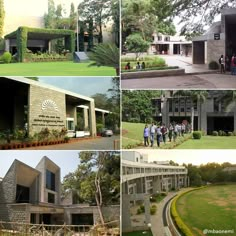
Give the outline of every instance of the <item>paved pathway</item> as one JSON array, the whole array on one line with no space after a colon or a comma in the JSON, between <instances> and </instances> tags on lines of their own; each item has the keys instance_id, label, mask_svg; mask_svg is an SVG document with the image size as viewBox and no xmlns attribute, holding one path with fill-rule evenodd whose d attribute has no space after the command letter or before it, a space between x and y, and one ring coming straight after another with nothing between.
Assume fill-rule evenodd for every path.
<instances>
[{"instance_id":1,"label":"paved pathway","mask_svg":"<svg viewBox=\"0 0 236 236\"><path fill-rule=\"evenodd\" d=\"M159 77L153 78L133 79L121 80L121 88L124 89L183 89L187 88L200 89L213 89L217 88L230 89L236 89L236 77L229 74L221 74L218 73L214 74L205 74L191 75L177 76Z\"/></svg>"},{"instance_id":2,"label":"paved pathway","mask_svg":"<svg viewBox=\"0 0 236 236\"><path fill-rule=\"evenodd\" d=\"M23 150L114 150L114 140L117 140L121 137L119 136L115 135L111 137L105 137L94 139L82 140L78 142L69 143L63 144L51 145L26 148Z\"/></svg>"},{"instance_id":3,"label":"paved pathway","mask_svg":"<svg viewBox=\"0 0 236 236\"><path fill-rule=\"evenodd\" d=\"M151 228L153 235L154 236L164 236L165 234L163 222L162 215L163 210L165 203L175 195L176 195L176 192L171 192L159 203L158 204L157 212L156 214L151 216L151 222L152 226Z\"/></svg>"}]
</instances>

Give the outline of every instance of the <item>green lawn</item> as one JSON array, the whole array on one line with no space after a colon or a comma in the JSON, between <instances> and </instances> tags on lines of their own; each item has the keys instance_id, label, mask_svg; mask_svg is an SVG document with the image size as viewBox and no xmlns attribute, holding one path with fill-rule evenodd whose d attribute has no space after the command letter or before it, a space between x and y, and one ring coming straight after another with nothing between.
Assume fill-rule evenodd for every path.
<instances>
[{"instance_id":1,"label":"green lawn","mask_svg":"<svg viewBox=\"0 0 236 236\"><path fill-rule=\"evenodd\" d=\"M152 236L153 235L151 231L133 231L135 232L123 233L122 232L122 236Z\"/></svg>"},{"instance_id":2,"label":"green lawn","mask_svg":"<svg viewBox=\"0 0 236 236\"><path fill-rule=\"evenodd\" d=\"M122 131L123 129L125 133L123 134L122 135L122 146L123 148L128 147L126 146L130 144L133 145L143 143L143 132L145 125L146 124L140 123L134 123L122 122ZM127 134L126 131L127 131L128 131Z\"/></svg>"},{"instance_id":3,"label":"green lawn","mask_svg":"<svg viewBox=\"0 0 236 236\"><path fill-rule=\"evenodd\" d=\"M226 235L235 235L236 233L236 194L236 184L227 185L209 186L209 187L194 191L185 194L177 200L177 210L181 218L184 222L191 230L195 236L205 235L203 233L203 229L226 230L234 230L234 234L223 234ZM209 235L220 235L213 233Z\"/></svg>"},{"instance_id":4,"label":"green lawn","mask_svg":"<svg viewBox=\"0 0 236 236\"><path fill-rule=\"evenodd\" d=\"M176 149L235 149L236 147L236 136L201 136L203 137L199 140L190 139L187 141L176 147Z\"/></svg>"},{"instance_id":5,"label":"green lawn","mask_svg":"<svg viewBox=\"0 0 236 236\"><path fill-rule=\"evenodd\" d=\"M112 76L116 75L115 69L111 67L96 67L98 66L88 67L90 62L79 63L75 63L71 61L64 62L45 62L23 63L0 64L0 75L2 76L6 75L9 76L13 75L22 76L53 76L51 75L58 76Z\"/></svg>"}]
</instances>

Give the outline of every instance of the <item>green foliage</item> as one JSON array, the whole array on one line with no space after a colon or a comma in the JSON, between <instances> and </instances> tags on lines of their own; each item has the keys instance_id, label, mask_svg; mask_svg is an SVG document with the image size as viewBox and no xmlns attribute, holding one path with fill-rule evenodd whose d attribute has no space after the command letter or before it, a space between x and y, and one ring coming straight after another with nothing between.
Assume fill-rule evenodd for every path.
<instances>
[{"instance_id":1,"label":"green foliage","mask_svg":"<svg viewBox=\"0 0 236 236\"><path fill-rule=\"evenodd\" d=\"M114 67L117 71L117 76L119 73L119 63L120 58L119 53L119 49L115 44L107 43L101 43L96 46L89 55L90 60L95 61L89 65L92 66L107 66Z\"/></svg>"},{"instance_id":2,"label":"green foliage","mask_svg":"<svg viewBox=\"0 0 236 236\"><path fill-rule=\"evenodd\" d=\"M49 28L51 29L55 28L55 14L56 16L55 11L56 11L55 4L53 0L48 0L48 13L44 15L44 18L45 28Z\"/></svg>"},{"instance_id":3,"label":"green foliage","mask_svg":"<svg viewBox=\"0 0 236 236\"><path fill-rule=\"evenodd\" d=\"M227 136L233 136L233 132L229 132L228 131Z\"/></svg>"},{"instance_id":4,"label":"green foliage","mask_svg":"<svg viewBox=\"0 0 236 236\"><path fill-rule=\"evenodd\" d=\"M218 132L217 131L213 131L212 134L214 136L218 136Z\"/></svg>"},{"instance_id":5,"label":"green foliage","mask_svg":"<svg viewBox=\"0 0 236 236\"><path fill-rule=\"evenodd\" d=\"M4 62L2 63L7 63L7 64L11 62L12 56L10 52L3 52L5 53L1 56L0 60Z\"/></svg>"},{"instance_id":6,"label":"green foliage","mask_svg":"<svg viewBox=\"0 0 236 236\"><path fill-rule=\"evenodd\" d=\"M141 53L146 52L148 49L150 45L150 43L143 39L140 34L130 34L126 39L126 46L129 52L131 52L135 53L137 59L138 58L140 54L141 56Z\"/></svg>"},{"instance_id":7,"label":"green foliage","mask_svg":"<svg viewBox=\"0 0 236 236\"><path fill-rule=\"evenodd\" d=\"M193 139L201 139L202 135L201 131L194 131L193 134Z\"/></svg>"},{"instance_id":8,"label":"green foliage","mask_svg":"<svg viewBox=\"0 0 236 236\"><path fill-rule=\"evenodd\" d=\"M5 36L5 38L9 38L16 35L17 45L17 52L18 60L19 62L23 62L25 58L25 55L27 51L27 47L28 33L39 33L51 35L55 35L59 38L65 37L65 49L72 53L73 51L74 53L75 45L75 36L74 32L70 30L58 29L43 29L35 28L23 27L19 27L17 30L17 31Z\"/></svg>"},{"instance_id":9,"label":"green foliage","mask_svg":"<svg viewBox=\"0 0 236 236\"><path fill-rule=\"evenodd\" d=\"M5 17L4 2L4 0L0 0L0 39L3 35L3 30Z\"/></svg>"},{"instance_id":10,"label":"green foliage","mask_svg":"<svg viewBox=\"0 0 236 236\"><path fill-rule=\"evenodd\" d=\"M214 70L218 70L219 69L219 65L216 61L213 61L209 62L208 68Z\"/></svg>"},{"instance_id":11,"label":"green foliage","mask_svg":"<svg viewBox=\"0 0 236 236\"><path fill-rule=\"evenodd\" d=\"M151 215L154 215L155 214L157 210L157 206L155 205L151 205L150 212Z\"/></svg>"},{"instance_id":12,"label":"green foliage","mask_svg":"<svg viewBox=\"0 0 236 236\"><path fill-rule=\"evenodd\" d=\"M96 128L97 129L97 133L101 133L103 128L104 128L104 125L102 124L97 123Z\"/></svg>"}]
</instances>

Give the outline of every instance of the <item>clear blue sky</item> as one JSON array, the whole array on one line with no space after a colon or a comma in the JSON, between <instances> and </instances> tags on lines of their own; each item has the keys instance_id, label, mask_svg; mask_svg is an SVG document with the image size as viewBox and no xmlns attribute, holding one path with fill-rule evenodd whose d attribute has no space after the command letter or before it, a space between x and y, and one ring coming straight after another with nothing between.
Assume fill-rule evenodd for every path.
<instances>
[{"instance_id":1,"label":"clear blue sky","mask_svg":"<svg viewBox=\"0 0 236 236\"><path fill-rule=\"evenodd\" d=\"M10 150L8 151L1 151L0 154L0 177L4 177L14 160L17 159L22 162L34 168L35 168L44 155L45 156L46 156L61 168L61 180L63 180L63 177L69 173L70 172L72 172L76 170L79 163L79 160L78 155L79 151L46 151L40 151L36 150L28 151L20 151Z\"/></svg>"},{"instance_id":2,"label":"clear blue sky","mask_svg":"<svg viewBox=\"0 0 236 236\"><path fill-rule=\"evenodd\" d=\"M112 77L54 77L50 76L52 77L38 77L40 82L43 82L57 87L87 96L91 96L97 93L107 93L107 89L112 88Z\"/></svg>"}]
</instances>

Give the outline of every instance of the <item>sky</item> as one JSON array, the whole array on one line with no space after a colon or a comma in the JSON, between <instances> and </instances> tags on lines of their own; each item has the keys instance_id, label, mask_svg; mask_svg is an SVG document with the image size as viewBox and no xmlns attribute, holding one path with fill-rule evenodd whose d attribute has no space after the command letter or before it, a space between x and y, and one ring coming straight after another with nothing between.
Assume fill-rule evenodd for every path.
<instances>
[{"instance_id":1,"label":"sky","mask_svg":"<svg viewBox=\"0 0 236 236\"><path fill-rule=\"evenodd\" d=\"M20 16L24 15L25 16L43 16L47 11L47 5L48 1L46 0L6 0L4 1L4 5L5 11L9 14L13 15L12 14ZM57 4L62 4L63 8L65 8L67 15L69 14L70 10L70 6L73 1L74 4L76 8L82 0L54 0L55 6L59 5Z\"/></svg>"},{"instance_id":2,"label":"sky","mask_svg":"<svg viewBox=\"0 0 236 236\"><path fill-rule=\"evenodd\" d=\"M220 164L225 162L229 162L232 164L236 164L236 150L147 150L144 149L140 150L136 150L136 151L144 154L148 154L149 160L149 162L156 161L167 161L172 160L177 163L181 165L184 163L186 164L191 163L195 165L206 164L210 162L216 162Z\"/></svg>"},{"instance_id":3,"label":"sky","mask_svg":"<svg viewBox=\"0 0 236 236\"><path fill-rule=\"evenodd\" d=\"M13 150L9 151L5 150L7 151L1 151L0 154L0 177L4 177L14 160L16 159L34 168L35 168L41 159L45 156L46 156L61 168L61 180L63 180L63 177L69 173L75 171L79 163L79 160L78 155L79 151L40 151L36 150L28 151L17 151Z\"/></svg>"},{"instance_id":4,"label":"sky","mask_svg":"<svg viewBox=\"0 0 236 236\"><path fill-rule=\"evenodd\" d=\"M38 77L40 82L43 82L72 92L78 93L82 95L89 96L93 95L97 93L107 93L107 89L112 88L112 78L110 77Z\"/></svg>"}]
</instances>

